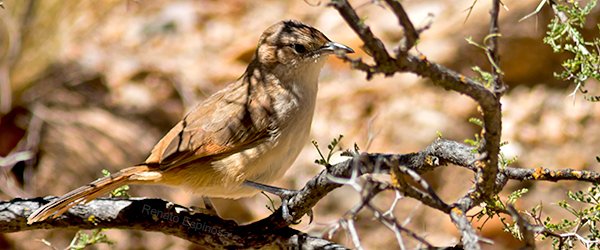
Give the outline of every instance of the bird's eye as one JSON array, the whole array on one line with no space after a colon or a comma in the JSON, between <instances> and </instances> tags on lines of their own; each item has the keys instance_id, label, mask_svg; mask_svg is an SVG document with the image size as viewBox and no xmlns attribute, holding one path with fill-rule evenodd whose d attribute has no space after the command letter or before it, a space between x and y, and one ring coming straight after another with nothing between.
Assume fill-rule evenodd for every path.
<instances>
[{"instance_id":1,"label":"bird's eye","mask_svg":"<svg viewBox=\"0 0 600 250\"><path fill-rule=\"evenodd\" d=\"M292 47L296 52L302 54L306 52L307 52L307 50L305 46L300 44L293 44Z\"/></svg>"}]
</instances>

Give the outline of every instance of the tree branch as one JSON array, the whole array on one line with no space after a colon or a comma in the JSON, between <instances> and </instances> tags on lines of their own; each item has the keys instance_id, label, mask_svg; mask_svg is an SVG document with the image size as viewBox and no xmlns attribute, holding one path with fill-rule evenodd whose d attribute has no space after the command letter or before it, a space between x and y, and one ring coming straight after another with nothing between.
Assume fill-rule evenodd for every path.
<instances>
[{"instance_id":1,"label":"tree branch","mask_svg":"<svg viewBox=\"0 0 600 250\"><path fill-rule=\"evenodd\" d=\"M198 213L194 214L192 210L178 205L170 205L165 201L157 199L131 199L127 200L111 199L98 199L84 205L77 205L55 220L48 220L30 225L26 225L26 218L39 207L56 198L38 198L34 199L17 199L0 203L0 232L4 233L37 229L64 228L77 228L81 229L104 228L134 229L150 231L157 231L183 238L208 247L258 247L275 244L280 247L313 246L337 246L330 242L316 237L311 237L288 227L281 215L280 209L265 219L246 225L238 225L232 221L223 220L217 217ZM365 173L386 172L395 164L405 165L419 172L431 170L434 166L428 165L433 161L427 155L432 154L440 157L464 155L453 151L466 148L455 142L442 140L438 140L422 152L402 155L382 154L368 154L364 153L329 168L313 178L295 196L290 199L289 208L294 220L299 220L325 195L341 185L330 181L329 176L344 178L350 177L353 171L359 171L360 175ZM461 162L460 158L447 160Z\"/></svg>"},{"instance_id":2,"label":"tree branch","mask_svg":"<svg viewBox=\"0 0 600 250\"><path fill-rule=\"evenodd\" d=\"M495 196L500 190L501 183L497 183L501 130L502 126L501 119L501 107L499 96L486 88L481 84L465 76L433 62L429 62L425 56L415 56L407 53L396 58L391 57L387 52L383 43L373 35L370 29L361 19L349 3L345 0L333 0L329 4L337 9L340 14L361 39L376 62L377 66L371 67L355 60L350 60L353 66L358 65L358 69L367 70L367 78L376 73L382 73L389 77L397 72L411 72L423 77L431 79L433 83L442 87L453 90L470 97L476 101L482 109L484 126L482 152L483 158L476 160L482 162L475 165L481 172L476 181L475 189L461 200L460 205L462 210L467 211L480 201ZM393 12L404 22L411 22L402 18L402 12Z\"/></svg>"},{"instance_id":3,"label":"tree branch","mask_svg":"<svg viewBox=\"0 0 600 250\"><path fill-rule=\"evenodd\" d=\"M107 228L128 229L160 232L182 238L209 248L251 248L266 247L312 249L316 248L347 249L342 246L318 237L311 236L288 227L275 231L271 231L251 226L240 226L233 221L206 214L196 213L192 210L160 199L124 199L106 198L98 199L84 205L77 205L55 220L48 220L28 226L25 219L34 210L56 198L51 196L46 198L22 199L16 199L6 202L0 202L0 232L5 233L37 229L69 228L86 229Z\"/></svg>"},{"instance_id":4,"label":"tree branch","mask_svg":"<svg viewBox=\"0 0 600 250\"><path fill-rule=\"evenodd\" d=\"M399 49L399 53L405 53L413 47L416 43L419 38L419 34L416 30L414 26L403 7L400 1L394 0L386 0L386 2L390 7L394 13L397 17L400 25L403 27L404 31L405 40L404 47Z\"/></svg>"},{"instance_id":5,"label":"tree branch","mask_svg":"<svg viewBox=\"0 0 600 250\"><path fill-rule=\"evenodd\" d=\"M491 20L490 18L490 27L488 36L487 51L492 61L490 62L492 65L493 87L493 91L497 96L501 96L507 89L502 79L502 72L500 69L500 57L498 52L499 48L498 43L498 39L500 36L500 32L498 19L499 15L501 0L492 0L492 8L490 11Z\"/></svg>"},{"instance_id":6,"label":"tree branch","mask_svg":"<svg viewBox=\"0 0 600 250\"><path fill-rule=\"evenodd\" d=\"M333 0L328 4L338 10L347 23L359 36L364 43L368 53L374 57L377 67L373 67L379 71L376 73L383 73L389 76L393 75L396 71L393 58L388 53L382 41L374 35L370 29L358 15L348 1L344 0ZM369 75L376 72L366 71Z\"/></svg>"},{"instance_id":7,"label":"tree branch","mask_svg":"<svg viewBox=\"0 0 600 250\"><path fill-rule=\"evenodd\" d=\"M582 181L592 183L600 183L600 173L592 171L584 170L565 169L553 170L539 167L534 169L519 168L513 167L509 167L502 171L502 173L512 180L524 181L529 180L535 180L552 181L554 182L566 180Z\"/></svg>"},{"instance_id":8,"label":"tree branch","mask_svg":"<svg viewBox=\"0 0 600 250\"><path fill-rule=\"evenodd\" d=\"M30 225L26 225L26 217L39 207L56 198L45 198L22 199L0 202L0 233L5 233L38 229L65 228L93 229L98 228L112 228L154 231L176 236L209 247L225 247L241 248L270 246L285 247L326 247L339 248L343 247L322 238L307 235L289 227L281 215L281 208L268 217L247 225L239 225L233 221L221 219L215 216L197 213L190 209L158 199L112 199L106 198L98 199L84 205L77 205L55 220L48 220ZM358 176L370 173L388 173L393 169L397 169L403 174L409 176L426 191L411 188L398 188L401 192L449 215L453 222L461 232L464 246L468 249L480 240L465 215L468 210L463 210L460 201L450 205L443 203L418 175L450 163L469 169L477 174L480 169L476 166L479 157L471 146L449 140L437 139L422 151L414 153L398 154L360 153L343 162L334 165L324 170L312 179L289 200L289 211L295 221L301 219L321 199L330 192L343 185L330 180L332 175L338 178L350 178L355 171ZM525 169L508 167L499 174L507 179L520 180L547 180L551 181L570 180L579 180L593 182L600 180L600 173L589 171L534 169Z\"/></svg>"},{"instance_id":9,"label":"tree branch","mask_svg":"<svg viewBox=\"0 0 600 250\"><path fill-rule=\"evenodd\" d=\"M452 221L461 234L461 241L465 249L476 250L480 249L479 244L480 237L477 234L474 229L471 225L466 215L466 211L464 211L457 207L454 207L449 214Z\"/></svg>"},{"instance_id":10,"label":"tree branch","mask_svg":"<svg viewBox=\"0 0 600 250\"><path fill-rule=\"evenodd\" d=\"M516 223L519 229L519 231L522 235L525 245L520 249L525 250L531 250L536 249L535 238L535 233L541 233L545 228L539 226L535 226L531 224L516 210L512 204L508 204L508 212Z\"/></svg>"}]
</instances>

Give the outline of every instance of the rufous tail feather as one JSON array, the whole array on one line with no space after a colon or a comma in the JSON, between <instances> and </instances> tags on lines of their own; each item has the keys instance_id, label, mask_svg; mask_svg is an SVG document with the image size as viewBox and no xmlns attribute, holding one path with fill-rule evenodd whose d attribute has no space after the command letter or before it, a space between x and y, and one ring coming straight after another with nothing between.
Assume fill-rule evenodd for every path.
<instances>
[{"instance_id":1,"label":"rufous tail feather","mask_svg":"<svg viewBox=\"0 0 600 250\"><path fill-rule=\"evenodd\" d=\"M32 213L27 219L27 223L30 224L44 220L48 218L56 218L78 203L86 203L114 190L119 187L124 185L148 181L153 182L157 181L162 175L158 172L150 170L148 166L142 165L139 166L129 167L109 176L104 177L84 186L80 187L41 207Z\"/></svg>"}]
</instances>

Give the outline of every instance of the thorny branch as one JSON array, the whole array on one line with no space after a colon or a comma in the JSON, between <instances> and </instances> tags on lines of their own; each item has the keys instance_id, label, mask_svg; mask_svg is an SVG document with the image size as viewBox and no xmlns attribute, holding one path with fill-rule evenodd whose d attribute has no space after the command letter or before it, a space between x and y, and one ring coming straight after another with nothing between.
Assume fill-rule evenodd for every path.
<instances>
[{"instance_id":1,"label":"thorny branch","mask_svg":"<svg viewBox=\"0 0 600 250\"><path fill-rule=\"evenodd\" d=\"M533 224L524 217L511 205L509 204L507 213L511 215L519 228L519 231L522 235L523 240L525 244L521 249L535 249L535 235L543 235L547 237L552 237L558 239L557 249L565 249L565 243L570 238L574 238L585 246L586 249L596 249L598 244L600 244L600 240L596 239L595 240L586 238L577 233L577 228L574 232L562 233L556 233L543 226L542 220L537 216L535 216L534 220L536 224ZM573 247L570 245L569 249Z\"/></svg>"},{"instance_id":2,"label":"thorny branch","mask_svg":"<svg viewBox=\"0 0 600 250\"><path fill-rule=\"evenodd\" d=\"M477 166L478 172L474 189L454 204L464 213L482 201L491 198L501 190L502 183L496 183L498 172L499 153L501 133L501 111L500 96L486 88L481 84L441 65L428 61L424 55L416 56L405 53L399 53L397 58L393 58L388 54L384 44L374 36L369 27L360 18L347 0L335 0L330 3L340 14L365 44L364 46L373 57L377 66L370 66L359 60L349 60L353 67L365 71L369 79L374 73L382 73L386 76L390 76L397 72L411 72L430 79L436 84L469 96L475 100L481 107L483 114L484 129L483 134L484 142L480 151L482 156L474 162L478 162ZM495 34L490 38L489 51L492 55L494 66L499 60L497 49L498 15L500 2L496 0L492 12L491 31ZM396 1L386 1L392 8L404 28L411 27L400 2ZM494 67L494 78L499 90L502 83L499 68ZM407 34L407 41L411 40L411 34ZM463 244L467 239L463 237Z\"/></svg>"},{"instance_id":3,"label":"thorny branch","mask_svg":"<svg viewBox=\"0 0 600 250\"><path fill-rule=\"evenodd\" d=\"M538 226L537 227L531 224L515 209L513 205L509 205L507 210L517 224L519 228L519 230L522 234L523 240L526 244L521 249L527 250L531 250L536 248L535 239L535 232L539 233L541 229L545 228Z\"/></svg>"},{"instance_id":4,"label":"thorny branch","mask_svg":"<svg viewBox=\"0 0 600 250\"><path fill-rule=\"evenodd\" d=\"M498 44L498 40L500 36L500 31L498 22L501 0L493 0L492 7L490 13L491 17L489 34L488 35L487 52L492 60L491 65L492 63L493 90L496 95L501 96L507 89L502 79L502 72L500 69L500 57L498 52L499 48Z\"/></svg>"},{"instance_id":5,"label":"thorny branch","mask_svg":"<svg viewBox=\"0 0 600 250\"><path fill-rule=\"evenodd\" d=\"M484 131L484 137L485 141L482 152L483 157L482 180L478 184L483 186L478 190L482 193L481 199L485 199L492 196L499 191L496 187L495 181L498 170L498 160L501 132L501 107L498 96L478 82L438 64L428 61L424 55L416 56L408 54L394 59L388 54L384 44L374 36L369 27L361 20L356 12L347 1L337 0L330 3L342 16L362 40L377 64L376 66L369 66L359 60L351 60L352 65L366 72L368 77L376 73L382 73L389 76L397 72L411 72L430 79L436 84L469 96L479 103L483 111ZM475 202L464 203L463 209L469 210Z\"/></svg>"},{"instance_id":6,"label":"thorny branch","mask_svg":"<svg viewBox=\"0 0 600 250\"><path fill-rule=\"evenodd\" d=\"M55 198L38 198L29 200L19 199L0 203L0 233L4 233L45 228L77 228L81 229L104 228L115 228L157 231L183 238L206 246L223 247L258 247L273 244L286 247L294 247L312 244L342 247L321 238L307 236L288 227L279 210L262 220L246 225L239 225L234 222L202 214L196 214L190 209L170 204L165 201L153 199L99 199L88 204L75 206L57 220L50 220L30 225L26 225L26 218L33 210ZM306 183L305 187L290 199L289 210L295 220L299 220L326 195L343 184L333 181L336 178L348 180L372 173L387 173L402 166L417 174L422 174L448 164L459 165L474 172L478 170L471 164L479 157L472 152L474 148L454 141L438 139L422 151L408 154L372 154L364 153L355 155L350 159L334 165L318 174ZM479 239L464 212L458 207L452 207L449 212L450 217L462 234L464 248L476 247ZM547 179L534 173L521 175L522 169L508 167L499 174L511 179L520 180L527 176L553 181L570 180L572 176L566 175L557 175L552 179ZM227 238L222 234L197 233L198 223L202 223L203 229L226 233ZM585 172L590 181L600 181L600 173ZM398 230L421 242L411 234L396 225L392 226ZM382 215L382 222L391 223L390 219ZM407 189L399 187L401 193L408 194ZM365 206L369 206L370 198L363 200ZM439 210L446 213L447 205L443 206ZM183 223L185 216L189 216L188 223ZM540 170L543 174L551 170ZM189 226L196 225L195 229Z\"/></svg>"},{"instance_id":7,"label":"thorny branch","mask_svg":"<svg viewBox=\"0 0 600 250\"><path fill-rule=\"evenodd\" d=\"M386 2L390 7L398 19L399 23L404 29L405 41L404 47L399 49L398 52L404 54L414 46L419 38L419 33L416 31L414 26L400 2L395 0L386 0Z\"/></svg>"},{"instance_id":8,"label":"thorny branch","mask_svg":"<svg viewBox=\"0 0 600 250\"><path fill-rule=\"evenodd\" d=\"M404 195L411 197L418 200L431 207L442 211L445 213L449 213L452 207L447 204L439 198L435 192L428 184L425 180L414 171L404 166L400 165L400 166L391 169L392 179L396 187L403 191ZM415 187L411 185L405 180L404 181L404 176L408 176L415 182L421 186L422 190Z\"/></svg>"},{"instance_id":9,"label":"thorny branch","mask_svg":"<svg viewBox=\"0 0 600 250\"><path fill-rule=\"evenodd\" d=\"M463 246L468 249L479 249L479 243L482 239L478 237L465 214L480 202L493 199L504 187L508 180L543 180L547 181L574 180L596 183L600 180L600 174L592 171L581 171L569 169L551 170L542 168L528 169L509 167L499 169L500 140L502 127L500 98L508 89L503 80L503 73L500 67L499 45L498 41L500 37L499 16L501 0L492 0L492 4L489 33L484 40L487 54L491 65L492 85L490 90L482 84L433 62L429 62L424 55L413 56L408 52L418 38L419 33L415 29L399 1L389 0L385 1L391 8L405 32L404 48L399 48L395 58L388 54L384 43L372 34L369 27L346 0L335 0L330 3L342 16L363 42L368 54L373 56L376 65L369 65L360 59L343 58L355 68L367 73L367 80L374 74L382 73L387 76L402 72L410 72L429 79L439 86L467 95L473 99L480 105L483 117L483 142L478 149L479 154L473 154L462 159L469 159L468 162L451 162L460 166L466 167L474 172L475 185L462 197L450 205L439 199L417 173L420 169L411 169L400 164L391 169L395 186L401 190L403 195L416 199L429 206L448 214L461 233ZM527 249L535 247L534 236L543 232L522 221L518 212L509 211L522 230ZM416 188L405 181L403 176L407 176L422 187ZM563 238L573 236L554 235L546 229L542 234ZM592 243L581 241L587 245ZM448 161L447 157L441 159Z\"/></svg>"},{"instance_id":10,"label":"thorny branch","mask_svg":"<svg viewBox=\"0 0 600 250\"><path fill-rule=\"evenodd\" d=\"M57 220L49 220L31 225L27 225L26 218L33 211L42 205L51 201L54 197L47 198L17 199L6 202L0 202L0 232L5 233L37 229L66 228L88 229L113 228L151 231L155 231L179 237L201 245L208 248L244 248L259 247L287 249L291 248L304 249L324 248L335 249L347 249L342 246L318 237L311 236L288 227L273 231L252 227L239 226L235 222L210 215L195 212L191 208L182 207L160 199L124 199L106 198L94 200L85 205L78 205L72 208Z\"/></svg>"},{"instance_id":11,"label":"thorny branch","mask_svg":"<svg viewBox=\"0 0 600 250\"><path fill-rule=\"evenodd\" d=\"M376 37L367 25L360 18L351 5L346 0L335 0L330 3L330 5L336 8L340 13L346 22L359 36L365 44L365 48L369 54L373 56L377 65L378 66L369 66L363 63L359 60L351 63L356 64L370 76L375 73L383 73L389 76L393 75L396 71L395 63L392 57L388 53L382 41Z\"/></svg>"},{"instance_id":12,"label":"thorny branch","mask_svg":"<svg viewBox=\"0 0 600 250\"><path fill-rule=\"evenodd\" d=\"M400 224L395 217L393 213L389 212L394 209L395 205L398 200L395 200L388 212L382 212L372 204L372 199L381 192L388 190L395 190L397 193L399 190L392 187L386 183L380 182L373 179L368 176L364 184L360 184L360 176L356 174L358 172L354 171L351 177L347 179L335 177L330 177L334 182L350 186L362 196L361 202L355 206L346 213L346 218L342 218L332 229L329 234L333 233L342 226L349 231L353 239L356 248L360 249L360 241L356 238L358 237L355 233L355 229L352 225L359 212L366 208L373 212L374 218L394 232L401 248L401 249L405 249L403 242L401 233L403 233L423 244L429 249L433 248L433 245L420 236ZM373 170L378 171L378 167Z\"/></svg>"}]
</instances>

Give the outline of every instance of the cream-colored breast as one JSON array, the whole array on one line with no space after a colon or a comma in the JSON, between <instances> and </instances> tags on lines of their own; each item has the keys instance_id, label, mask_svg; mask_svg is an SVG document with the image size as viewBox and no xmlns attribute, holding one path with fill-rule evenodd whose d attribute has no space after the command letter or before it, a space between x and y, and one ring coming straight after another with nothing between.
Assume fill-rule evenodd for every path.
<instances>
[{"instance_id":1,"label":"cream-colored breast","mask_svg":"<svg viewBox=\"0 0 600 250\"><path fill-rule=\"evenodd\" d=\"M196 172L179 173L186 176L182 184L195 193L208 197L231 198L235 199L255 195L260 191L242 184L246 180L269 185L282 177L291 166L302 149L308 141L316 99L318 75L323 62L319 60L302 68L295 68L294 72L286 72L287 79L270 79L284 82L283 88L270 90L277 93L273 98L273 107L279 120L276 125L276 131L273 131L273 137L261 144L210 163L210 166L199 167L209 171L203 175Z\"/></svg>"}]
</instances>

